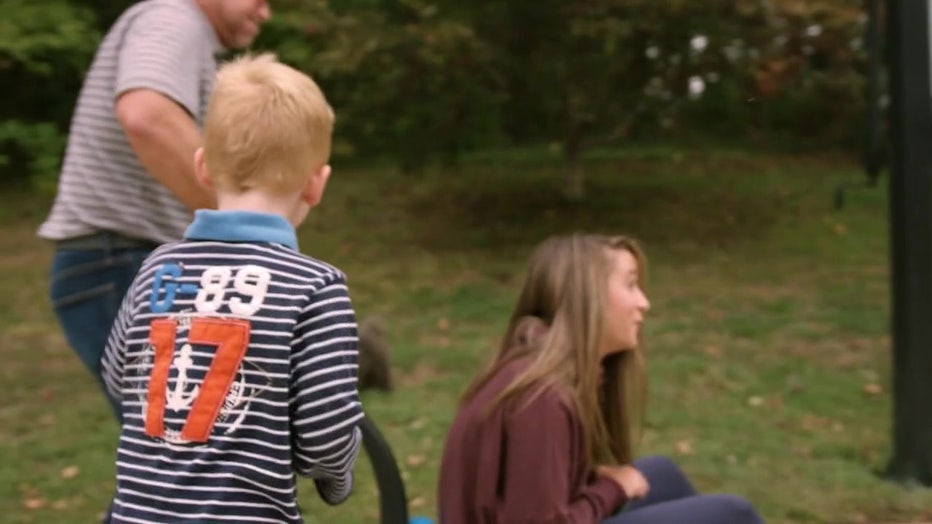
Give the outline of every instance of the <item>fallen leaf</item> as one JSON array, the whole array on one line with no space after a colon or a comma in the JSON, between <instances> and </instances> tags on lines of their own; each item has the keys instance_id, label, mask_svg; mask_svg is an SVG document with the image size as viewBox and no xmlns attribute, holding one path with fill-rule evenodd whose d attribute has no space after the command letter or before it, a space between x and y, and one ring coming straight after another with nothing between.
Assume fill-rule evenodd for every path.
<instances>
[{"instance_id":1,"label":"fallen leaf","mask_svg":"<svg viewBox=\"0 0 932 524\"><path fill-rule=\"evenodd\" d=\"M426 461L426 457L423 455L410 455L406 457L406 464L409 466L416 467L422 465Z\"/></svg>"},{"instance_id":2,"label":"fallen leaf","mask_svg":"<svg viewBox=\"0 0 932 524\"><path fill-rule=\"evenodd\" d=\"M676 448L678 453L682 455L690 455L694 452L690 441L688 440L681 440L676 443Z\"/></svg>"},{"instance_id":3,"label":"fallen leaf","mask_svg":"<svg viewBox=\"0 0 932 524\"><path fill-rule=\"evenodd\" d=\"M409 506L412 508L417 508L424 507L426 504L426 499L422 497L415 497L409 502Z\"/></svg>"},{"instance_id":4,"label":"fallen leaf","mask_svg":"<svg viewBox=\"0 0 932 524\"><path fill-rule=\"evenodd\" d=\"M883 388L878 384L874 383L870 383L865 385L863 389L866 394L873 395L879 395L883 393Z\"/></svg>"},{"instance_id":5,"label":"fallen leaf","mask_svg":"<svg viewBox=\"0 0 932 524\"><path fill-rule=\"evenodd\" d=\"M46 502L43 498L39 497L34 497L32 498L28 498L23 500L23 504L26 509L33 510L41 509L45 506Z\"/></svg>"},{"instance_id":6,"label":"fallen leaf","mask_svg":"<svg viewBox=\"0 0 932 524\"><path fill-rule=\"evenodd\" d=\"M759 396L753 396L748 398L747 402L750 406L757 407L762 406L764 403L764 398Z\"/></svg>"},{"instance_id":7,"label":"fallen leaf","mask_svg":"<svg viewBox=\"0 0 932 524\"><path fill-rule=\"evenodd\" d=\"M813 415L805 415L800 422L800 427L810 431L817 431L826 429L832 425L833 421L827 418Z\"/></svg>"},{"instance_id":8,"label":"fallen leaf","mask_svg":"<svg viewBox=\"0 0 932 524\"><path fill-rule=\"evenodd\" d=\"M62 469L61 474L62 478L66 479L70 479L76 477L79 472L79 468L76 466L69 466Z\"/></svg>"},{"instance_id":9,"label":"fallen leaf","mask_svg":"<svg viewBox=\"0 0 932 524\"><path fill-rule=\"evenodd\" d=\"M766 399L766 405L770 408L777 410L782 409L783 405L782 397L775 396Z\"/></svg>"}]
</instances>

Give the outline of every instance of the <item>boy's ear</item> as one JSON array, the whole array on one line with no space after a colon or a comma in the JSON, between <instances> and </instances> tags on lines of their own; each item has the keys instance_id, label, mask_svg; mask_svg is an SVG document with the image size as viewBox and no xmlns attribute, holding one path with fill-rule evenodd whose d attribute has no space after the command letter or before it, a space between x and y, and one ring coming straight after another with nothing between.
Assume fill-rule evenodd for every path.
<instances>
[{"instance_id":1,"label":"boy's ear","mask_svg":"<svg viewBox=\"0 0 932 524\"><path fill-rule=\"evenodd\" d=\"M301 193L301 199L311 207L318 205L322 199L324 191L332 170L330 165L326 164L313 171Z\"/></svg>"},{"instance_id":2,"label":"boy's ear","mask_svg":"<svg viewBox=\"0 0 932 524\"><path fill-rule=\"evenodd\" d=\"M194 157L194 167L196 179L200 185L207 189L213 190L213 183L209 176L204 157L204 151L203 147L199 147L195 152Z\"/></svg>"}]
</instances>

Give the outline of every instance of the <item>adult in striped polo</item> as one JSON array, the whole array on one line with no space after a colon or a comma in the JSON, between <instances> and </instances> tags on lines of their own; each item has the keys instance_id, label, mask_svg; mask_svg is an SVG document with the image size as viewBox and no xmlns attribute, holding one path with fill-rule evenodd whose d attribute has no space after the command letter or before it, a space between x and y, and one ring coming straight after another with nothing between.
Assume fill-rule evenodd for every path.
<instances>
[{"instance_id":1,"label":"adult in striped polo","mask_svg":"<svg viewBox=\"0 0 932 524\"><path fill-rule=\"evenodd\" d=\"M37 234L56 243L50 278L50 300L68 341L87 368L97 376L101 352L121 298L144 257L157 245L180 238L195 209L214 207L214 196L195 182L192 158L202 141L200 129L217 66L217 55L227 50L249 46L271 13L266 0L143 0L125 11L105 36L88 71L73 116L54 206Z\"/></svg>"},{"instance_id":2,"label":"adult in striped polo","mask_svg":"<svg viewBox=\"0 0 932 524\"><path fill-rule=\"evenodd\" d=\"M267 55L243 57L221 66L207 113L204 146L194 155L197 180L216 191L218 210L199 210L180 241L160 246L145 260L118 312L100 365L108 393L121 404L123 420L117 455L117 488L110 522L302 522L296 499L295 473L313 478L319 495L331 505L344 501L352 489L352 469L361 439L357 424L363 416L357 390L357 327L344 273L331 265L298 252L295 229L322 197L330 173L329 158L333 112L313 80Z\"/></svg>"}]
</instances>

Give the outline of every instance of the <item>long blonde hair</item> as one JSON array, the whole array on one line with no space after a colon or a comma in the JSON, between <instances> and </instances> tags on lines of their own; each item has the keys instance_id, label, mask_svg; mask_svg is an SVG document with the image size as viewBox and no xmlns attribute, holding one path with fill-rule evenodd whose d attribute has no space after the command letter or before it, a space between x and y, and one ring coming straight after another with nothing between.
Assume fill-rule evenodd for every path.
<instances>
[{"instance_id":1,"label":"long blonde hair","mask_svg":"<svg viewBox=\"0 0 932 524\"><path fill-rule=\"evenodd\" d=\"M639 346L603 358L600 345L603 333L606 287L612 268L610 253L616 250L628 251L635 257L642 279L646 270L643 252L636 241L630 237L583 234L550 237L538 246L530 258L524 283L501 344L488 365L470 384L463 396L464 401L473 397L495 374L502 365L517 358L528 357L531 363L492 402L489 408L522 397L528 403L545 389L552 388L562 393L578 415L591 461L595 463L630 463L633 458L633 443L641 428L646 387L643 352Z\"/></svg>"}]
</instances>

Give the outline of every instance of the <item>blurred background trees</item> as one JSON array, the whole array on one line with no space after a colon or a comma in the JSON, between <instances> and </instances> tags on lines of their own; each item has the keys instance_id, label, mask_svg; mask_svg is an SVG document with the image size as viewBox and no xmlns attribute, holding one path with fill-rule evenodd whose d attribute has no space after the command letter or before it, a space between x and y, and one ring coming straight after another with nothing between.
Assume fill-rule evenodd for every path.
<instances>
[{"instance_id":1,"label":"blurred background trees","mask_svg":"<svg viewBox=\"0 0 932 524\"><path fill-rule=\"evenodd\" d=\"M588 149L634 142L677 141L724 143L745 147L859 150L863 145L866 52L863 37L866 19L862 2L850 0L502 0L278 0L273 6L275 13L254 47L274 51L285 61L310 73L322 85L338 114L336 154L347 158L388 159L412 175L431 166L451 168L469 151L541 145L561 151L565 165L567 196L578 198L585 192L581 158ZM0 0L5 17L0 23L0 92L3 102L0 122L0 184L53 184L73 105L84 73L103 32L131 1L97 0Z\"/></svg>"}]
</instances>

